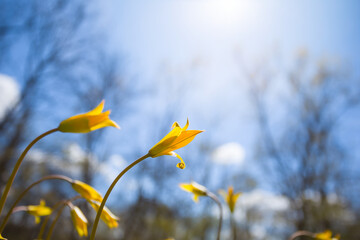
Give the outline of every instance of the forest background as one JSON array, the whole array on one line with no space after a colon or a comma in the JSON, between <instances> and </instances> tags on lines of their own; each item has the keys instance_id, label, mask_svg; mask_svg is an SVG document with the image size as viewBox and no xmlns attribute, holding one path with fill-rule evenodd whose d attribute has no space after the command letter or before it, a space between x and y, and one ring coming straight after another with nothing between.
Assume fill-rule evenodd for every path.
<instances>
[{"instance_id":1,"label":"forest background","mask_svg":"<svg viewBox=\"0 0 360 240\"><path fill-rule=\"evenodd\" d=\"M178 239L213 239L217 224L217 208L205 198L197 204L193 203L190 196L178 187L179 183L193 180L216 192L231 185L241 193L235 213L239 239L285 239L296 230L322 231L328 228L350 240L360 238L359 164L360 150L359 100L360 82L360 1L329 1L193 0L150 1L18 0L0 0L0 187L5 185L10 171L23 148L36 136L58 125L60 121L75 114L88 111L105 98L107 109L112 109L112 118L120 124L122 130L104 129L87 134L55 134L38 143L25 160L8 199L12 199L25 187L45 175L59 173L91 184L104 193L114 178L125 166L144 154L167 132L174 121L184 125L188 116L191 129L205 129L189 147L178 151L188 166L183 170L176 168L176 160L168 156L146 160L126 175L116 187L109 200L109 207L121 218L119 228L110 231L100 223L99 239L164 239L169 236ZM67 185L48 182L32 190L22 204L37 204L42 197L50 204L72 194ZM9 239L24 239L29 236L36 236L38 229L31 216L19 213L12 217L6 229ZM66 214L55 231L54 239L76 239L76 234ZM225 240L231 235L229 217L226 212L223 235ZM83 204L82 208L92 223L95 214Z\"/></svg>"}]
</instances>

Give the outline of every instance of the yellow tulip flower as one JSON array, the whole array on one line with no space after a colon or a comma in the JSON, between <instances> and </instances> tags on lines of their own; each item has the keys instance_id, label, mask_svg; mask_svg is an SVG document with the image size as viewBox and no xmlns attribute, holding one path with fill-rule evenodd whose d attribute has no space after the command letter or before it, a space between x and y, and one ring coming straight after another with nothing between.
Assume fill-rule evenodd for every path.
<instances>
[{"instance_id":1,"label":"yellow tulip flower","mask_svg":"<svg viewBox=\"0 0 360 240\"><path fill-rule=\"evenodd\" d=\"M118 222L116 222L120 219L112 213L105 205L101 214L101 220L110 228L114 228L118 227ZM90 204L94 209L97 212L100 206L100 202L94 201L89 201Z\"/></svg>"},{"instance_id":2,"label":"yellow tulip flower","mask_svg":"<svg viewBox=\"0 0 360 240\"><path fill-rule=\"evenodd\" d=\"M193 199L195 202L199 202L198 201L199 196L207 196L208 194L208 190L203 186L193 181L191 183L187 184L188 183L183 183L179 184L180 188L183 189L183 190L194 194Z\"/></svg>"},{"instance_id":3,"label":"yellow tulip flower","mask_svg":"<svg viewBox=\"0 0 360 240\"><path fill-rule=\"evenodd\" d=\"M201 130L187 130L189 123L188 119L186 124L182 129L176 121L172 126L172 130L162 139L155 145L150 149L148 155L153 158L165 155L170 155L179 158L181 162L177 164L177 168L183 169L185 168L185 164L183 160L177 153L173 152L175 150L183 147L190 143L194 139L196 135L204 131Z\"/></svg>"},{"instance_id":4,"label":"yellow tulip flower","mask_svg":"<svg viewBox=\"0 0 360 240\"><path fill-rule=\"evenodd\" d=\"M96 201L101 202L103 199L101 195L95 189L89 185L83 182L75 180L71 184L73 189L77 192L84 198L89 201L93 200Z\"/></svg>"},{"instance_id":5,"label":"yellow tulip flower","mask_svg":"<svg viewBox=\"0 0 360 240\"><path fill-rule=\"evenodd\" d=\"M319 233L315 234L315 239L322 240L338 240L340 239L340 235L338 233L336 236L332 237L332 232L330 230L326 230L326 231Z\"/></svg>"},{"instance_id":6,"label":"yellow tulip flower","mask_svg":"<svg viewBox=\"0 0 360 240\"><path fill-rule=\"evenodd\" d=\"M104 105L105 101L103 100L97 107L90 111L86 113L73 116L61 122L58 128L59 131L63 132L82 133L86 133L102 128L111 126L120 129L120 127L113 121L109 118L110 110L103 112Z\"/></svg>"},{"instance_id":7,"label":"yellow tulip flower","mask_svg":"<svg viewBox=\"0 0 360 240\"><path fill-rule=\"evenodd\" d=\"M78 234L80 237L89 235L88 234L87 225L88 222L86 218L82 212L78 207L74 206L72 206L71 209L71 216L74 226L78 233Z\"/></svg>"},{"instance_id":8,"label":"yellow tulip flower","mask_svg":"<svg viewBox=\"0 0 360 240\"><path fill-rule=\"evenodd\" d=\"M52 209L51 208L46 206L44 200L41 200L40 203L40 205L32 205L26 206L26 212L27 212L35 217L35 220L36 224L40 223L40 216L46 216L51 214L52 213Z\"/></svg>"},{"instance_id":9,"label":"yellow tulip flower","mask_svg":"<svg viewBox=\"0 0 360 240\"><path fill-rule=\"evenodd\" d=\"M228 190L227 194L224 190L220 190L219 192L222 196L226 202L229 208L231 213L233 213L235 209L236 202L238 198L242 193L239 192L234 194L233 188L231 185L229 188L228 186Z\"/></svg>"}]
</instances>

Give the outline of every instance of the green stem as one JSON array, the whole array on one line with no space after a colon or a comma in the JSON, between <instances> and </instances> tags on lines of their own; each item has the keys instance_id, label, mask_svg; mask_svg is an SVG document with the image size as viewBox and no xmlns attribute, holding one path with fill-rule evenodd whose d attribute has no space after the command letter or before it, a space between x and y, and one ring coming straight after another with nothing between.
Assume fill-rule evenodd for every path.
<instances>
[{"instance_id":1,"label":"green stem","mask_svg":"<svg viewBox=\"0 0 360 240\"><path fill-rule=\"evenodd\" d=\"M82 197L79 195L76 196L70 199L66 200L59 201L59 202L54 205L52 213L57 210L60 206L65 204L70 201L71 202L76 200ZM45 231L45 228L49 220L50 220L51 214L47 216L46 217L43 222L38 235L37 239L42 239L42 237Z\"/></svg>"},{"instance_id":2,"label":"green stem","mask_svg":"<svg viewBox=\"0 0 360 240\"><path fill-rule=\"evenodd\" d=\"M37 238L35 239L41 240L42 238L42 236L45 231L46 226L50 219L51 215L50 213L50 215L46 216L43 222L42 222L40 230ZM56 209L58 206L55 206L52 212L53 213ZM59 206L62 204L64 203L62 201L61 203L60 201Z\"/></svg>"},{"instance_id":3,"label":"green stem","mask_svg":"<svg viewBox=\"0 0 360 240\"><path fill-rule=\"evenodd\" d=\"M0 200L0 216L3 209L9 192L16 175L18 171L23 160L27 153L34 144L44 137L54 132L58 131L58 127L54 129L50 130L42 134L33 140L25 149L20 156L16 163L8 181L7 182L6 186Z\"/></svg>"},{"instance_id":4,"label":"green stem","mask_svg":"<svg viewBox=\"0 0 360 240\"><path fill-rule=\"evenodd\" d=\"M46 240L50 240L52 233L59 218L60 217L63 210L66 205L66 203L64 203L62 207L61 207L52 223L49 229L48 234L46 238Z\"/></svg>"},{"instance_id":5,"label":"green stem","mask_svg":"<svg viewBox=\"0 0 360 240\"><path fill-rule=\"evenodd\" d=\"M14 209L29 190L38 184L46 180L55 180L53 179L63 180L69 182L70 184L73 180L65 176L61 175L50 175L45 177L44 177L37 181L32 184L25 189L18 197L9 210L2 223L0 227L0 233L2 233Z\"/></svg>"},{"instance_id":6,"label":"green stem","mask_svg":"<svg viewBox=\"0 0 360 240\"><path fill-rule=\"evenodd\" d=\"M35 239L41 240L42 238L42 236L45 230L47 224L50 219L51 215L50 213L50 215L46 216L42 224L37 238Z\"/></svg>"},{"instance_id":7,"label":"green stem","mask_svg":"<svg viewBox=\"0 0 360 240\"><path fill-rule=\"evenodd\" d=\"M306 231L298 231L294 233L294 235L293 233L289 239L290 240L295 240L297 238L302 236L310 238L311 239L317 239L315 238L314 238L314 234L310 232Z\"/></svg>"},{"instance_id":8,"label":"green stem","mask_svg":"<svg viewBox=\"0 0 360 240\"><path fill-rule=\"evenodd\" d=\"M236 222L234 216L234 215L235 214L231 213L230 219L233 231L233 240L237 240L237 235Z\"/></svg>"},{"instance_id":9,"label":"green stem","mask_svg":"<svg viewBox=\"0 0 360 240\"><path fill-rule=\"evenodd\" d=\"M211 199L215 201L218 206L220 211L219 222L218 230L217 235L217 240L221 240L220 239L222 224L223 212L221 203L217 197L216 195L211 192L207 192L207 196L211 198Z\"/></svg>"},{"instance_id":10,"label":"green stem","mask_svg":"<svg viewBox=\"0 0 360 240\"><path fill-rule=\"evenodd\" d=\"M151 156L148 154L146 154L135 161L128 166L117 176L108 189L105 195L97 212L97 213L92 229L90 240L94 240L95 238L97 228L100 218L102 211L109 196L116 184L123 175L134 166L147 158Z\"/></svg>"},{"instance_id":11,"label":"green stem","mask_svg":"<svg viewBox=\"0 0 360 240\"><path fill-rule=\"evenodd\" d=\"M17 206L19 207L15 207L12 212L13 213L15 213L23 211L27 211L28 209L28 207L26 206Z\"/></svg>"}]
</instances>

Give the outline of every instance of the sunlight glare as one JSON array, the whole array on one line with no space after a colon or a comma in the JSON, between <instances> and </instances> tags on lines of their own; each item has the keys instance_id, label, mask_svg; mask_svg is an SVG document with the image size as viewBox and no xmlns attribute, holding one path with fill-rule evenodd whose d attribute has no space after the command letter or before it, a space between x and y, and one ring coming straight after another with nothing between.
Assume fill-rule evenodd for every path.
<instances>
[{"instance_id":1,"label":"sunlight glare","mask_svg":"<svg viewBox=\"0 0 360 240\"><path fill-rule=\"evenodd\" d=\"M221 25L219 26L233 25L239 23L242 19L246 18L249 11L249 6L246 1L240 0L209 0L204 2L204 9L203 14L205 14L208 19L212 24Z\"/></svg>"}]
</instances>

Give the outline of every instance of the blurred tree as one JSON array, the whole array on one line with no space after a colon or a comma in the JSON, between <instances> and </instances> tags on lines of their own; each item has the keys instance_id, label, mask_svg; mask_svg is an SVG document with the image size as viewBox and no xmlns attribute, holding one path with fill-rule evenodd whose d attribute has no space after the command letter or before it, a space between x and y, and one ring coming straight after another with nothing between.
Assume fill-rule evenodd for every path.
<instances>
[{"instance_id":1,"label":"blurred tree","mask_svg":"<svg viewBox=\"0 0 360 240\"><path fill-rule=\"evenodd\" d=\"M259 157L264 168L264 176L272 182L275 189L290 199L292 207L295 212L293 219L296 229L315 231L319 229L330 229L339 230L340 214L330 214L341 205L344 212L348 207L345 199L347 188L355 179L352 169L353 160L349 158L337 135L339 123L345 111L357 105L360 99L358 81L350 77L347 72L337 63L327 60L322 60L316 67L310 64L306 52L302 52L297 59L294 69L284 76L275 76L265 67L248 75L251 85L251 95L254 102L260 129L261 144L259 150ZM330 195L336 196L337 206L330 204ZM274 103L276 96L271 95L271 91L276 94L282 94L279 102ZM280 83L280 79L286 80Z\"/></svg>"},{"instance_id":2,"label":"blurred tree","mask_svg":"<svg viewBox=\"0 0 360 240\"><path fill-rule=\"evenodd\" d=\"M26 17L19 17L20 6L19 8L20 0L16 4L12 4L10 0L4 0L0 2L0 9L2 9L0 16L0 52L2 53L0 57L0 65L7 58L7 54L10 49L11 41L22 32L27 20Z\"/></svg>"},{"instance_id":3,"label":"blurred tree","mask_svg":"<svg viewBox=\"0 0 360 240\"><path fill-rule=\"evenodd\" d=\"M114 117L116 113L118 118L125 114L121 107L124 100L130 97L131 93L125 83L119 71L119 67L120 65L116 56L112 56L101 50L93 53L92 59L89 59L89 69L79 75L78 79L70 82L79 106L77 106L78 112L85 112L97 105L102 99L106 99L105 109L116 109L115 114L113 110L112 116ZM108 150L104 145L99 143L105 131L95 131L83 136L84 144L83 143L87 155L83 161L82 179L89 184L92 184L93 176L96 171L98 163L106 160L106 150ZM94 163L93 154L97 153L96 145L101 145L102 151L97 157L103 158Z\"/></svg>"},{"instance_id":4,"label":"blurred tree","mask_svg":"<svg viewBox=\"0 0 360 240\"><path fill-rule=\"evenodd\" d=\"M52 0L48 1L34 0L29 1L19 0L5 0L0 2L0 52L0 71L12 76L17 80L21 88L20 98L13 108L9 109L4 118L0 118L0 180L1 192L8 177L9 171L22 148L31 138L50 127L56 127L61 119L71 115L87 111L99 103L102 99L106 98L106 107L117 107L127 96L127 88L119 71L120 64L115 56L109 54L104 45L104 36L99 37L96 32L94 15L91 11L92 1L76 0ZM43 150L27 158L38 158L31 161L25 161L21 173L17 176L13 191L17 193L33 181L46 174L63 172L64 168L55 170L51 163L58 162L61 158L61 147L54 150L54 142L49 141L44 144L39 142L36 147ZM82 163L81 176L74 176L91 184L96 167L89 157L97 151L95 147L104 131L98 131L91 134L78 137L84 141L80 145L86 148L87 156ZM23 200L24 204L31 203L40 196L44 196L50 205L69 194L68 185L56 184L52 182L38 187L28 194L28 198ZM16 231L11 234L11 229L17 229L18 220L11 222L5 231L12 238L21 238ZM105 158L107 148L103 147L99 153L103 154L101 159ZM30 236L34 234L24 229L24 234ZM28 220L28 216L23 214L23 218ZM47 158L44 162L40 155ZM64 227L63 232L70 231ZM59 158L52 162L51 158Z\"/></svg>"},{"instance_id":5,"label":"blurred tree","mask_svg":"<svg viewBox=\"0 0 360 240\"><path fill-rule=\"evenodd\" d=\"M6 31L3 31L1 39L5 41L10 34L13 40L7 45L11 54L8 55L8 59L1 67L17 78L21 86L21 91L20 98L14 108L10 109L4 118L0 120L0 133L1 131L0 144L1 153L0 160L0 169L1 183L7 180L9 163L12 159L14 154L24 141L33 114L38 108L40 101L49 100L51 91L46 91L48 87L64 83L76 64L82 61L80 52L85 50L83 42L79 37L84 20L85 14L85 3L78 1L64 1L56 0L43 2L35 0L31 1L23 1L7 1L5 9L12 9L12 11L7 12L5 16L10 15L9 19L11 20L6 27ZM21 28L16 25L19 21L21 24ZM16 36L12 34L16 31Z\"/></svg>"},{"instance_id":6,"label":"blurred tree","mask_svg":"<svg viewBox=\"0 0 360 240\"><path fill-rule=\"evenodd\" d=\"M177 209L182 207L181 200L172 194L170 198L168 193L174 193L174 188L177 189L179 181L177 178L178 174L186 174L186 171L176 167L176 164L179 160L170 156L164 156L157 159L149 159L141 163L138 167L134 169L140 189L137 193L137 200L124 214L132 217L123 222L124 235L124 239L159 239L161 235L165 239L171 233L176 233L169 227L177 221L174 215L168 216L169 229L158 230L163 232L155 233L149 230L159 225L166 216L162 216L164 207L173 207ZM140 132L138 137L142 142L137 144L142 148L134 147L135 153L133 158L135 159L139 152L149 151L142 146L150 147L167 134L171 128L171 124L176 120L183 127L186 122L186 118L180 120L179 118L184 110L185 101L188 90L187 86L194 71L196 71L197 65L194 60L185 66L172 65L166 62L161 66L160 71L157 75L155 80L151 82L151 85L143 85L139 91L144 93L141 100L153 106L146 109L146 124L152 127L144 128L139 128ZM155 212L152 218L148 217L144 220L144 214L151 210L138 211L148 207L149 203L153 203L153 207L158 208ZM187 165L196 156L194 152L191 157L184 158ZM142 225L144 230L140 235L138 229L133 227ZM178 81L180 77L183 81ZM190 120L190 130L191 128L191 118Z\"/></svg>"}]
</instances>

